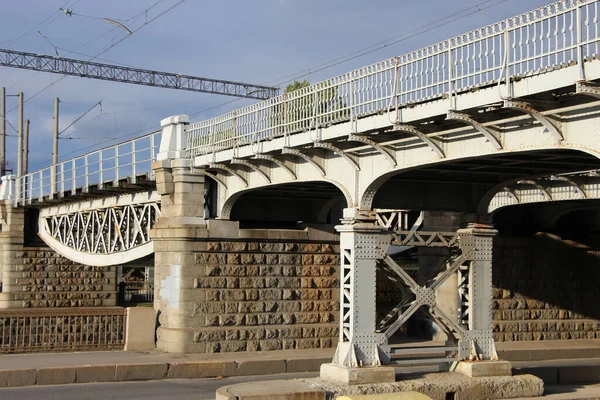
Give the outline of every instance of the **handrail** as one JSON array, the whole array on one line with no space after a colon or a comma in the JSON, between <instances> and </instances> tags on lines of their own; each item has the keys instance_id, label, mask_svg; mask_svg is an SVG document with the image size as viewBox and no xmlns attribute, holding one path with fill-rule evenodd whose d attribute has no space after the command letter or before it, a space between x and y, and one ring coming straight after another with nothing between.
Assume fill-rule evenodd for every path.
<instances>
[{"instance_id":1,"label":"handrail","mask_svg":"<svg viewBox=\"0 0 600 400\"><path fill-rule=\"evenodd\" d=\"M454 108L455 95L460 92L487 85L506 83L516 76L539 73L545 69L577 62L582 74L585 58L599 55L600 39L598 17L599 0L562 0L397 57L391 58L285 94L233 111L221 116L191 124L188 129L188 148L190 157L207 156L206 163L211 163L210 154L260 141L314 130L344 121L355 121L359 118L387 111L391 124L401 122L400 108L410 104L449 96L449 109ZM506 89L502 95L511 95Z\"/></svg>"},{"instance_id":2,"label":"handrail","mask_svg":"<svg viewBox=\"0 0 600 400\"><path fill-rule=\"evenodd\" d=\"M102 148L25 175L17 179L17 203L21 205L31 204L35 200L56 194L61 195L67 192L74 192L79 188L87 188L92 185L103 185L110 182L114 184L121 179L127 178L134 184L138 176L145 175L148 179L153 180L152 162L156 160L162 131L155 131L140 137Z\"/></svg>"}]
</instances>

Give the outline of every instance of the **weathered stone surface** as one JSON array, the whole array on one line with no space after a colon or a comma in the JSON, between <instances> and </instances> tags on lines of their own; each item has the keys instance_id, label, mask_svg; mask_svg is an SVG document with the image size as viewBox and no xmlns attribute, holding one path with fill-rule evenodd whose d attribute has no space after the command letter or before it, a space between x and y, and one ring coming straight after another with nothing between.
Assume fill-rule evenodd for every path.
<instances>
[{"instance_id":1,"label":"weathered stone surface","mask_svg":"<svg viewBox=\"0 0 600 400\"><path fill-rule=\"evenodd\" d=\"M30 386L36 384L36 374L37 370L33 369L22 369L20 370L0 370L0 387L9 387Z\"/></svg>"},{"instance_id":2,"label":"weathered stone surface","mask_svg":"<svg viewBox=\"0 0 600 400\"><path fill-rule=\"evenodd\" d=\"M78 383L108 382L112 382L116 380L116 365L97 365L93 366L75 366L76 373L75 382Z\"/></svg>"},{"instance_id":3,"label":"weathered stone surface","mask_svg":"<svg viewBox=\"0 0 600 400\"><path fill-rule=\"evenodd\" d=\"M233 361L227 362L223 362L177 363L170 364L167 376L168 379L192 379L225 376L235 376L237 373L237 364Z\"/></svg>"},{"instance_id":4,"label":"weathered stone surface","mask_svg":"<svg viewBox=\"0 0 600 400\"><path fill-rule=\"evenodd\" d=\"M59 367L55 368L42 368L37 371L36 384L40 385L69 384L74 383L76 378L76 371L75 367Z\"/></svg>"},{"instance_id":5,"label":"weathered stone surface","mask_svg":"<svg viewBox=\"0 0 600 400\"><path fill-rule=\"evenodd\" d=\"M124 364L116 366L115 380L118 381L153 380L163 379L167 377L168 363L158 363L154 364Z\"/></svg>"}]
</instances>

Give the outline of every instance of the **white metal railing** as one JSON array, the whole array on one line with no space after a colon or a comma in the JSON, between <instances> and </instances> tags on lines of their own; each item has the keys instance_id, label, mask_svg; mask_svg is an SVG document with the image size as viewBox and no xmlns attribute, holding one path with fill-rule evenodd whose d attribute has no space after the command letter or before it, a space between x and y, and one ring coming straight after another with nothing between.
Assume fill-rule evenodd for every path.
<instances>
[{"instance_id":1,"label":"white metal railing","mask_svg":"<svg viewBox=\"0 0 600 400\"><path fill-rule=\"evenodd\" d=\"M188 129L188 148L191 158L255 142L311 130L344 121L352 121L374 113L389 112L394 122L399 122L399 109L405 105L449 95L451 108L455 93L491 84L506 82L508 78L539 73L547 69L575 62L580 66L583 80L583 64L586 58L598 56L600 46L598 0L562 0L537 9L412 52L401 56L392 58L226 114L215 118L191 124Z\"/></svg>"},{"instance_id":2,"label":"white metal railing","mask_svg":"<svg viewBox=\"0 0 600 400\"><path fill-rule=\"evenodd\" d=\"M79 188L86 188L92 185L101 185L108 182L116 182L124 178L129 178L134 184L137 176L146 175L149 179L153 179L152 162L156 160L156 156L160 145L161 131L156 131L131 140L97 150L25 175L17 179L17 202L22 205L29 204L35 199L42 199L57 193L74 192Z\"/></svg>"}]
</instances>

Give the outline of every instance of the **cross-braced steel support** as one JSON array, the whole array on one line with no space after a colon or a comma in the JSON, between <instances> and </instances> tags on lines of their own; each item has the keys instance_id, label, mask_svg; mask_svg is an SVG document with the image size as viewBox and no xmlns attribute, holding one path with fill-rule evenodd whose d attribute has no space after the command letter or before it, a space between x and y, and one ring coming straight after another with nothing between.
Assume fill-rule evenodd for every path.
<instances>
[{"instance_id":1,"label":"cross-braced steel support","mask_svg":"<svg viewBox=\"0 0 600 400\"><path fill-rule=\"evenodd\" d=\"M420 349L402 348L402 354L415 356L409 360L411 364L438 362L452 363L467 359L492 360L497 358L491 327L492 278L491 274L492 240L496 231L487 226L475 225L453 232L422 232L407 230L405 213L398 210L378 210L367 212L345 209L343 225L336 227L340 233L341 271L341 299L340 338L333 363L343 368L352 368L396 363L392 356L396 351L389 346L388 340L419 308L426 312L449 337L449 342L444 346L436 347L435 351L445 353L445 357L432 359ZM399 246L445 247L449 255L446 261L422 282L418 282L387 254L390 245ZM402 301L377 325L375 316L376 282L376 269L378 265L403 292ZM460 306L456 315L447 315L438 304L437 291L452 275L459 275L457 293L460 298Z\"/></svg>"}]
</instances>

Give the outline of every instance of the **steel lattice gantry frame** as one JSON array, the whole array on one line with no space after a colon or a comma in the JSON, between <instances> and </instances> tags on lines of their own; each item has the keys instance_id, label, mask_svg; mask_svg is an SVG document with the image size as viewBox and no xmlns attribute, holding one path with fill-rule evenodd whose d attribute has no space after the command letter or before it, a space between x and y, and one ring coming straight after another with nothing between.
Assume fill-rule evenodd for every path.
<instances>
[{"instance_id":1,"label":"steel lattice gantry frame","mask_svg":"<svg viewBox=\"0 0 600 400\"><path fill-rule=\"evenodd\" d=\"M346 368L373 366L393 363L391 354L396 353L388 343L389 338L420 308L424 309L448 336L449 341L445 346L433 348L428 351L445 353L445 357L435 359L425 358L403 359L404 363L415 364L437 362L455 362L468 359L493 360L497 358L492 332L491 308L492 292L491 260L492 256L492 240L496 231L486 226L473 226L453 232L423 232L407 230L400 221L405 220L403 211L392 210L365 212L347 208L344 213L343 224L337 228L340 234L341 271L340 338L333 363ZM386 253L391 245L408 246L445 247L449 249L449 258L423 282L419 284ZM381 267L403 292L403 299L380 323L376 325L376 266ZM457 315L445 315L436 302L436 291L452 274L458 274L457 295L460 299ZM424 348L402 348L402 353L406 355L423 354Z\"/></svg>"},{"instance_id":2,"label":"steel lattice gantry frame","mask_svg":"<svg viewBox=\"0 0 600 400\"><path fill-rule=\"evenodd\" d=\"M0 49L0 66L26 69L43 72L49 72L95 79L166 88L225 95L263 100L268 99L277 95L278 89L273 87L185 75L92 62L4 49Z\"/></svg>"}]
</instances>

